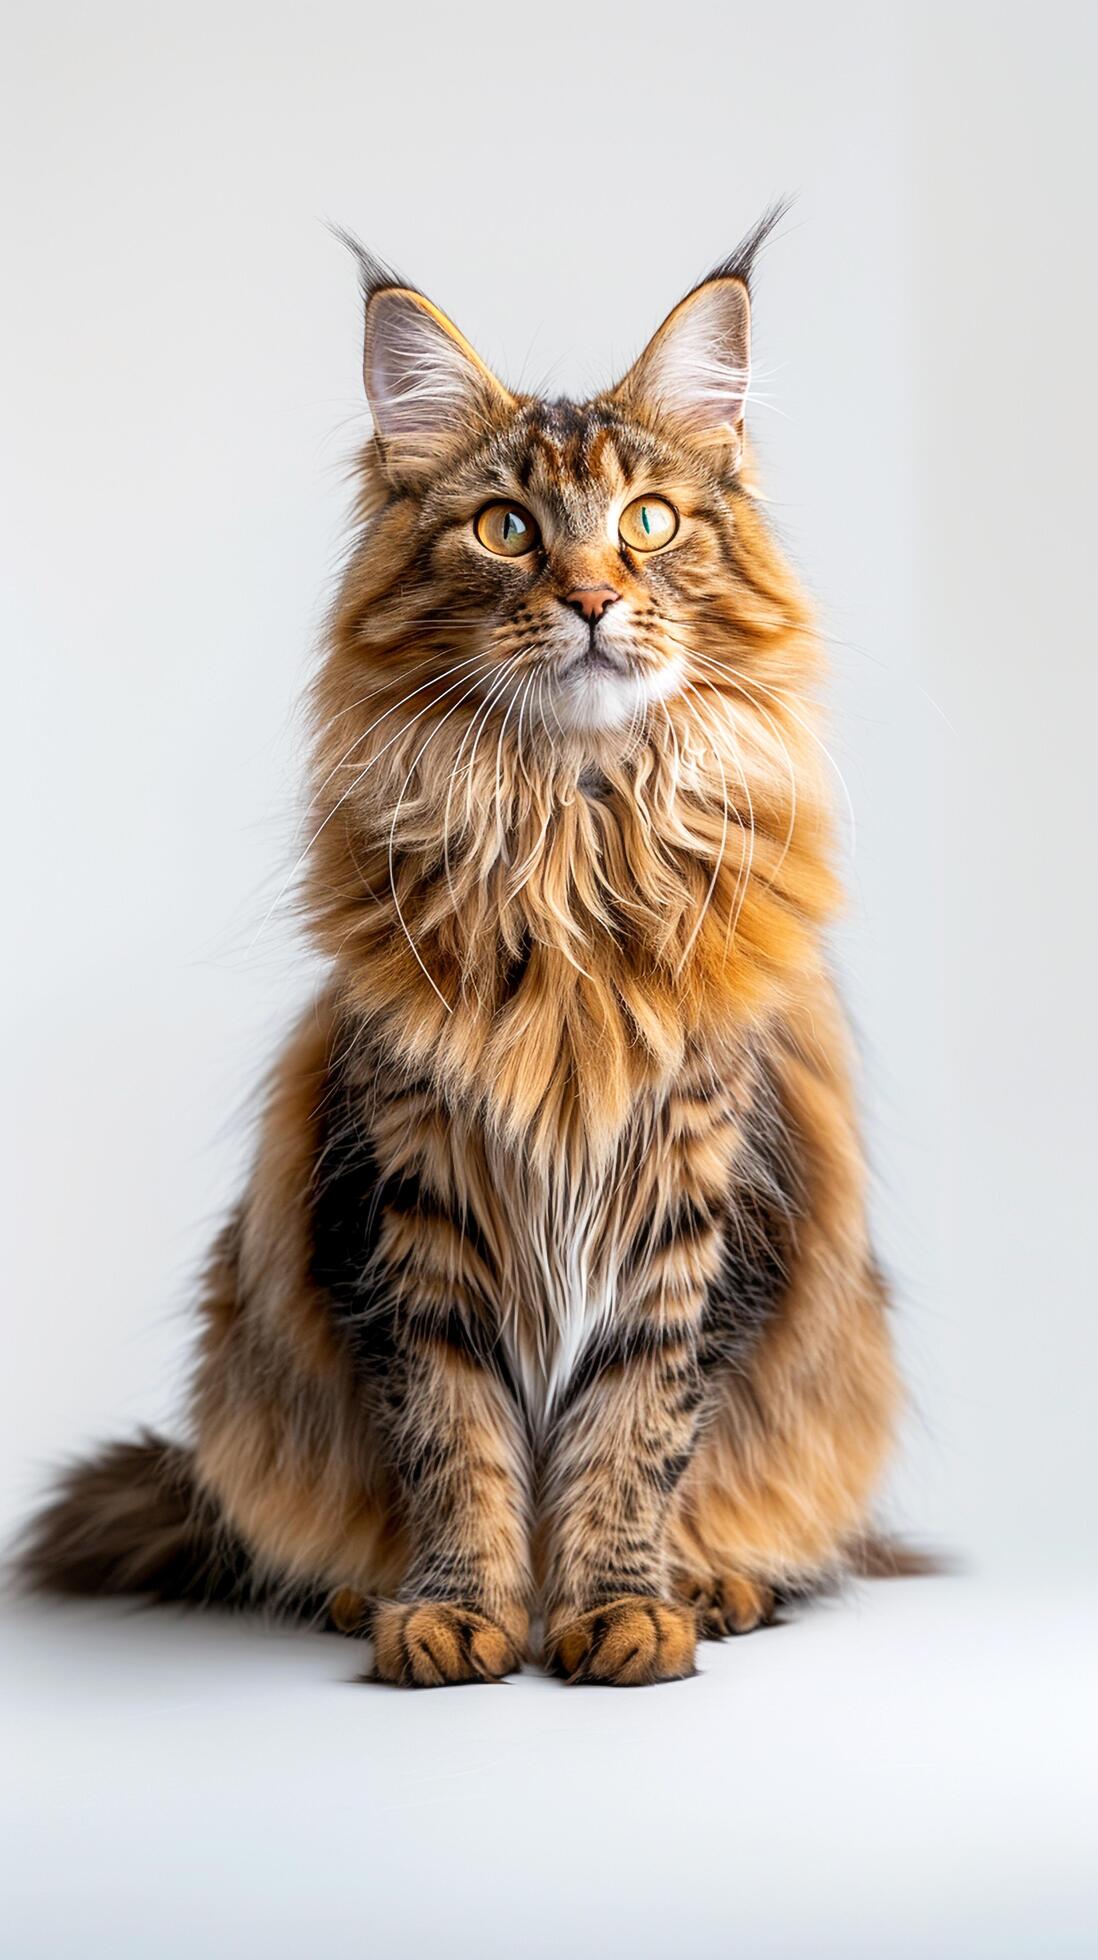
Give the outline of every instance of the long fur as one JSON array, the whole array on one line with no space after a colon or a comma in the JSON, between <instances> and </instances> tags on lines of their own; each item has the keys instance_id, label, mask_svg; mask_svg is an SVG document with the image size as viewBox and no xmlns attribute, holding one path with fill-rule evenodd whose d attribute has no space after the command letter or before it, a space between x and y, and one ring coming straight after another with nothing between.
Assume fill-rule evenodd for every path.
<instances>
[{"instance_id":1,"label":"long fur","mask_svg":"<svg viewBox=\"0 0 1098 1960\"><path fill-rule=\"evenodd\" d=\"M213 1250L186 1445L121 1444L72 1474L33 1532L25 1570L40 1588L329 1602L337 1625L374 1630L379 1673L419 1684L498 1677L520 1661L534 1610L545 1613L547 1662L569 1680L650 1681L690 1672L697 1634L748 1631L785 1595L888 1560L868 1521L897 1406L883 1282L870 1246L846 1036L821 936L836 904L827 753L816 701L821 665L809 613L752 495L742 430L748 275L773 213L741 251L686 297L621 384L581 406L514 396L418 291L362 255L376 431L361 460L358 527L314 695L313 797L301 904L330 977L274 1069L250 1185ZM615 513L636 493L659 494L681 514L675 544L648 559L617 542ZM500 496L535 514L541 544L518 566L478 547L475 513ZM651 377L674 370L678 395L724 321L730 338L697 377L706 413L684 412ZM616 601L597 629L576 623L574 587Z\"/></svg>"}]
</instances>

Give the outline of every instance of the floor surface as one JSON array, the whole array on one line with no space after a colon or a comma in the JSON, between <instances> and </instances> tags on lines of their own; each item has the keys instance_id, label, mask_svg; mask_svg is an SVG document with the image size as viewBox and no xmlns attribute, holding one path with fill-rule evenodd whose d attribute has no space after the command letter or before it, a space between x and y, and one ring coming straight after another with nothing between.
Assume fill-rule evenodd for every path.
<instances>
[{"instance_id":1,"label":"floor surface","mask_svg":"<svg viewBox=\"0 0 1098 1960\"><path fill-rule=\"evenodd\" d=\"M868 1585L783 1627L703 1650L694 1680L647 1691L569 1690L532 1672L503 1686L413 1693L351 1683L364 1650L335 1637L177 1614L9 1605L2 1621L6 1810L2 1828L4 1959L313 1960L313 1956L477 1956L736 1954L888 1959L1083 1955L1098 1952L1098 1781L1093 1722L1096 1594L1013 1593L968 1577Z\"/></svg>"}]
</instances>

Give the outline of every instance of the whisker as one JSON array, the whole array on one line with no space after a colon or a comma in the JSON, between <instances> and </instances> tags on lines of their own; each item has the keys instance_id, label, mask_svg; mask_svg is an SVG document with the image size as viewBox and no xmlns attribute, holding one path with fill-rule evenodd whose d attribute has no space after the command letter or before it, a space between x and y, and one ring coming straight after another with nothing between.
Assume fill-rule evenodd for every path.
<instances>
[{"instance_id":1,"label":"whisker","mask_svg":"<svg viewBox=\"0 0 1098 1960\"><path fill-rule=\"evenodd\" d=\"M726 927L725 954L726 960L750 886L751 873L754 860L756 831L754 808L747 776L740 760L738 744L732 734L732 757L743 788L748 814L747 825L740 828L746 830L747 848L741 855L741 867L737 878L736 899ZM722 777L725 803L727 808L727 782L725 778L719 744L715 744L715 752ZM686 681L686 685L695 696L699 711L703 713L703 705L692 682ZM704 722L712 729L707 714Z\"/></svg>"},{"instance_id":2,"label":"whisker","mask_svg":"<svg viewBox=\"0 0 1098 1960\"><path fill-rule=\"evenodd\" d=\"M534 787L530 777L526 762L524 746L524 722L527 703L537 677L538 669L532 666L523 690L517 725L517 737L516 741L518 764L532 798L534 794Z\"/></svg>"},{"instance_id":3,"label":"whisker","mask_svg":"<svg viewBox=\"0 0 1098 1960\"><path fill-rule=\"evenodd\" d=\"M390 887L398 920L405 937L421 969L447 1012L452 1013L454 1008L446 999L423 961L405 920L396 887L394 860L395 832L404 795L421 759L448 719L476 689L480 676L476 675L470 683L467 691L454 702L431 731L415 757L405 777L397 800L389 830L388 847L388 867Z\"/></svg>"},{"instance_id":4,"label":"whisker","mask_svg":"<svg viewBox=\"0 0 1098 1960\"><path fill-rule=\"evenodd\" d=\"M474 720L474 727L479 722L466 770L466 821L471 819L471 799L473 787L473 771L478 747L492 708L498 699L509 676L528 649L521 648L501 672L499 685L495 688Z\"/></svg>"},{"instance_id":5,"label":"whisker","mask_svg":"<svg viewBox=\"0 0 1098 1960\"><path fill-rule=\"evenodd\" d=\"M449 852L449 830L453 793L457 781L459 765L468 739L482 711L478 709L463 734L451 767L443 816L443 866L447 887L456 912L459 908L460 901L453 884ZM490 682L487 702L483 705L490 708L495 691ZM499 678L501 685L513 663L508 663ZM527 649L522 647L515 659L520 658ZM466 806L466 825L469 820L468 800Z\"/></svg>"},{"instance_id":6,"label":"whisker","mask_svg":"<svg viewBox=\"0 0 1098 1960\"><path fill-rule=\"evenodd\" d=\"M715 744L714 751L722 783L722 827L721 842L704 900L679 960L677 971L681 974L699 934L712 900L723 862L727 843L729 824L729 801L727 787L719 745ZM684 678L683 684L698 701L700 713L700 701L692 684Z\"/></svg>"},{"instance_id":7,"label":"whisker","mask_svg":"<svg viewBox=\"0 0 1098 1960\"><path fill-rule=\"evenodd\" d=\"M494 803L497 831L497 848L502 856L506 856L506 828L504 824L501 805L501 782L502 748L508 720L518 698L518 694L513 694L505 707L497 740L495 766L494 791Z\"/></svg>"},{"instance_id":8,"label":"whisker","mask_svg":"<svg viewBox=\"0 0 1098 1960\"><path fill-rule=\"evenodd\" d=\"M401 727L370 759L322 820L299 855L247 949L250 954L322 833L345 802L352 795L371 768L407 731ZM439 699L443 699L457 687L464 684L464 678L445 690ZM424 709L413 718L413 727L420 716ZM377 726L383 716L372 726ZM414 693L425 691L421 688Z\"/></svg>"},{"instance_id":9,"label":"whisker","mask_svg":"<svg viewBox=\"0 0 1098 1960\"><path fill-rule=\"evenodd\" d=\"M357 738L314 790L310 799L311 808L335 775L347 762L356 749L360 747L383 721L402 708L418 695L426 691L440 679L447 679L451 675L474 664L487 656L482 653L453 664L418 687L405 694L374 720ZM368 696L352 706L362 705ZM419 664L430 664L426 661Z\"/></svg>"},{"instance_id":10,"label":"whisker","mask_svg":"<svg viewBox=\"0 0 1098 1960\"><path fill-rule=\"evenodd\" d=\"M752 695L749 685L742 676L738 684L748 696L755 710L771 729L785 759L790 791L790 812L787 822L781 853L766 882L766 888L772 888L792 846L796 826L797 808L797 778L791 755L776 720ZM735 724L730 707L712 681L699 674L699 681L710 688L715 704L728 720L733 740L736 744ZM691 657L701 664L712 668L719 676L723 671L706 656L692 649ZM741 769L746 795L750 798L749 787Z\"/></svg>"},{"instance_id":11,"label":"whisker","mask_svg":"<svg viewBox=\"0 0 1098 1960\"><path fill-rule=\"evenodd\" d=\"M832 646L852 652L884 671L893 679L900 678L922 696L956 738L960 740L960 732L936 698L912 676L900 673L887 662L858 644L840 637L830 632L819 629L822 639Z\"/></svg>"},{"instance_id":12,"label":"whisker","mask_svg":"<svg viewBox=\"0 0 1098 1960\"><path fill-rule=\"evenodd\" d=\"M755 676L748 676L731 664L723 665L705 656L696 656L707 662L722 679L731 676L747 690L753 688L779 703L781 710L803 730L819 749L836 777L842 791L850 821L850 848L852 857L856 856L857 836L857 821L850 792L843 773L833 755L816 730L791 706L787 693L770 688Z\"/></svg>"}]
</instances>

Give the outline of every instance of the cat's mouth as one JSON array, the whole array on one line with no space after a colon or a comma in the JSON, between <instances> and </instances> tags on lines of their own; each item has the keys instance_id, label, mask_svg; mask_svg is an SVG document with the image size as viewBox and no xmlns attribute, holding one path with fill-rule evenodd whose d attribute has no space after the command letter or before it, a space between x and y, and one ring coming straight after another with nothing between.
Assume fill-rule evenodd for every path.
<instances>
[{"instance_id":1,"label":"cat's mouth","mask_svg":"<svg viewBox=\"0 0 1098 1960\"><path fill-rule=\"evenodd\" d=\"M607 621L580 625L577 619L560 617L540 650L549 678L549 730L583 735L630 728L639 723L650 706L671 690L682 667L678 660L657 661L625 617L625 606L612 607Z\"/></svg>"},{"instance_id":2,"label":"cat's mouth","mask_svg":"<svg viewBox=\"0 0 1098 1960\"><path fill-rule=\"evenodd\" d=\"M561 670L561 678L585 676L604 676L609 678L626 679L631 677L633 669L625 656L610 649L597 635L592 634L587 646Z\"/></svg>"}]
</instances>

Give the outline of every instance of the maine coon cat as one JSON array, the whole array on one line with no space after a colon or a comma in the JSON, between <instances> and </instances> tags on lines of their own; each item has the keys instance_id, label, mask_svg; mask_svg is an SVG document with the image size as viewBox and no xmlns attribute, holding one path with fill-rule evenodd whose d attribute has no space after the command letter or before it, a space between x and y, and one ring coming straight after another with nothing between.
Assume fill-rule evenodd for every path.
<instances>
[{"instance_id":1,"label":"maine coon cat","mask_svg":"<svg viewBox=\"0 0 1098 1960\"><path fill-rule=\"evenodd\" d=\"M359 250L365 297L365 383L375 431L360 460L357 529L314 695L312 825L303 900L329 979L274 1067L250 1182L210 1258L185 1442L123 1442L71 1470L32 1530L25 1570L44 1589L242 1601L273 1599L373 1636L377 1676L416 1685L496 1679L516 1668L540 1625L547 1664L570 1682L647 1683L691 1674L697 1636L744 1632L768 1620L777 1599L870 1560L869 1511L898 1404L882 1280L870 1244L846 1035L822 937L837 898L825 757L816 725L819 657L808 610L766 526L746 434L751 266L773 216L674 309L622 381L583 404L511 393L433 303Z\"/></svg>"}]
</instances>

